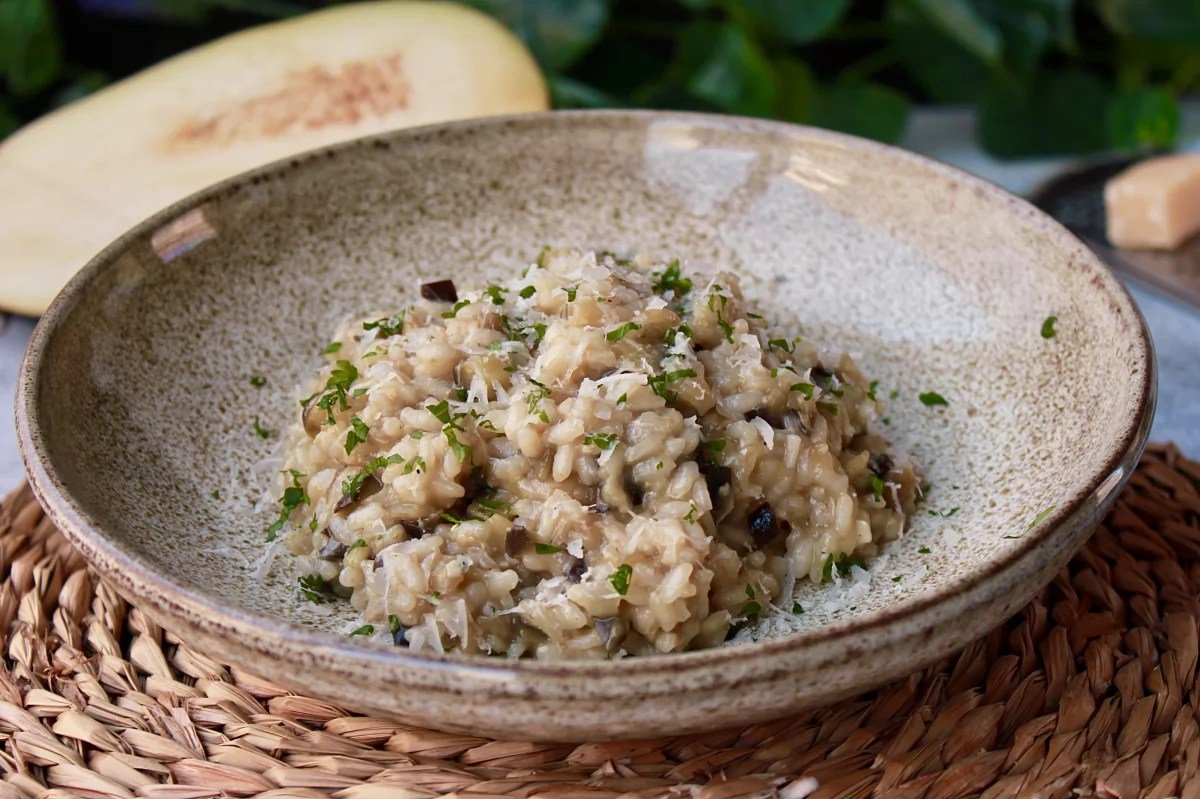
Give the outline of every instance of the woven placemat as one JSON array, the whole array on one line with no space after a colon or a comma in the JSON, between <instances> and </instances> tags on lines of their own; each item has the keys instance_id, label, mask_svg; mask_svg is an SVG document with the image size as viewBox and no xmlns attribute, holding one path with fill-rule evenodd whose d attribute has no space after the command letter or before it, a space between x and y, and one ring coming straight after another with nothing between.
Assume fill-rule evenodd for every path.
<instances>
[{"instance_id":1,"label":"woven placemat","mask_svg":"<svg viewBox=\"0 0 1200 799\"><path fill-rule=\"evenodd\" d=\"M1200 610L1200 467L1169 446L1152 446L1113 511L1085 550L1021 613L957 655L881 690L826 708L742 729L653 741L567 745L508 742L435 732L346 711L219 664L166 633L97 578L43 515L26 487L0 505L0 630L7 631L0 673L0 797L164 797L186 799L218 796L392 798L444 796L637 797L917 797L1102 796L1200 799L1200 733L1196 682Z\"/></svg>"}]
</instances>

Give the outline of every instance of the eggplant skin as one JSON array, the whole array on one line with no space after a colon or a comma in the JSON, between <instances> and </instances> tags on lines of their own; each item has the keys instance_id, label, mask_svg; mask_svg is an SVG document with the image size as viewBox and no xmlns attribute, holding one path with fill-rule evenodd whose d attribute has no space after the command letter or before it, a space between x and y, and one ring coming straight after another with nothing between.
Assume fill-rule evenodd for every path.
<instances>
[{"instance_id":1,"label":"eggplant skin","mask_svg":"<svg viewBox=\"0 0 1200 799\"><path fill-rule=\"evenodd\" d=\"M0 310L39 315L78 268L132 226L167 206L232 175L317 147L398 128L466 118L547 110L547 87L534 59L516 37L489 16L455 3L381 0L343 5L238 32L176 56L36 120L0 144L0 242Z\"/></svg>"}]
</instances>

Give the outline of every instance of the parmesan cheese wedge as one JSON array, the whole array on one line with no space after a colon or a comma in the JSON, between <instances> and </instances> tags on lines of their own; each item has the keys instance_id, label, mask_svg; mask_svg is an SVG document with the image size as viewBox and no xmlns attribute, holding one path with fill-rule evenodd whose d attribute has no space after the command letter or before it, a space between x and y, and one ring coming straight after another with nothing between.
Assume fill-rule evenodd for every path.
<instances>
[{"instance_id":1,"label":"parmesan cheese wedge","mask_svg":"<svg viewBox=\"0 0 1200 799\"><path fill-rule=\"evenodd\" d=\"M96 253L142 219L208 185L257 166L313 148L390 129L470 117L546 110L548 92L538 67L524 46L498 22L483 14L454 3L386 0L340 6L233 34L175 57L39 119L0 144L0 310L40 314L69 278Z\"/></svg>"},{"instance_id":2,"label":"parmesan cheese wedge","mask_svg":"<svg viewBox=\"0 0 1200 799\"><path fill-rule=\"evenodd\" d=\"M1176 249L1200 229L1200 154L1182 154L1153 158L1137 163L1110 179L1104 190L1108 239L1115 247L1129 249Z\"/></svg>"}]
</instances>

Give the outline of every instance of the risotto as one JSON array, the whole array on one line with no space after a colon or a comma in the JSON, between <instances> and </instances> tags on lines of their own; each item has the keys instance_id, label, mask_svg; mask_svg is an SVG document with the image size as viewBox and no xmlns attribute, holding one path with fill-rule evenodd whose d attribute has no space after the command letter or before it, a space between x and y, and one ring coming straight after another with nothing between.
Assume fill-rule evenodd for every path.
<instances>
[{"instance_id":1,"label":"risotto","mask_svg":"<svg viewBox=\"0 0 1200 799\"><path fill-rule=\"evenodd\" d=\"M318 603L346 596L367 623L360 631L415 650L552 658L606 658L712 647L770 614L791 613L795 580L836 580L902 532L918 491L914 465L873 429L882 403L849 356L828 357L810 339L771 329L743 298L735 274L705 274L671 263L568 250L547 250L519 278L460 295L450 280L422 285L421 298L393 315L358 318L340 327L286 440L281 505L268 537L294 555L302 596Z\"/></svg>"}]
</instances>

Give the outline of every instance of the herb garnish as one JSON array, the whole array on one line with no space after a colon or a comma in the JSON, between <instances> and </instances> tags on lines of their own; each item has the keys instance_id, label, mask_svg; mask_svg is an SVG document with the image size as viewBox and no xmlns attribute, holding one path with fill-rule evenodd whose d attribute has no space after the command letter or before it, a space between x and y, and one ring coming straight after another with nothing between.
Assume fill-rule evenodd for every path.
<instances>
[{"instance_id":1,"label":"herb garnish","mask_svg":"<svg viewBox=\"0 0 1200 799\"><path fill-rule=\"evenodd\" d=\"M844 553L840 553L836 557L832 554L827 556L822 571L822 580L831 580L835 570L840 577L847 577L851 572L852 567L857 566L863 569L867 569L867 563L861 556Z\"/></svg>"},{"instance_id":2,"label":"herb garnish","mask_svg":"<svg viewBox=\"0 0 1200 799\"><path fill-rule=\"evenodd\" d=\"M336 600L327 583L319 575L311 574L299 578L298 583L303 598L316 604L330 603Z\"/></svg>"},{"instance_id":3,"label":"herb garnish","mask_svg":"<svg viewBox=\"0 0 1200 799\"><path fill-rule=\"evenodd\" d=\"M405 311L402 311L392 316L379 319L372 322L364 322L362 326L365 331L377 329L382 336L387 337L393 336L403 332L405 317Z\"/></svg>"},{"instance_id":4,"label":"herb garnish","mask_svg":"<svg viewBox=\"0 0 1200 799\"><path fill-rule=\"evenodd\" d=\"M278 533L286 523L294 509L311 501L299 481L304 474L292 468L289 472L293 481L292 485L286 488L280 500L282 507L280 515L268 528L268 542L274 541Z\"/></svg>"},{"instance_id":5,"label":"herb garnish","mask_svg":"<svg viewBox=\"0 0 1200 799\"><path fill-rule=\"evenodd\" d=\"M358 378L357 368L347 360L338 360L325 386L325 391L316 402L316 406L326 412L326 424L332 425L336 422L333 411L333 405L337 405L338 409L344 411L349 409L347 394L351 384Z\"/></svg>"},{"instance_id":6,"label":"herb garnish","mask_svg":"<svg viewBox=\"0 0 1200 799\"><path fill-rule=\"evenodd\" d=\"M529 382L537 387L527 395L526 399L529 414L538 416L543 423L549 423L549 418L545 411L539 407L542 400L550 396L550 388L530 377Z\"/></svg>"},{"instance_id":7,"label":"herb garnish","mask_svg":"<svg viewBox=\"0 0 1200 799\"><path fill-rule=\"evenodd\" d=\"M928 510L928 514L932 516L939 516L943 518L952 518L960 509L960 507L956 506L947 511L942 511Z\"/></svg>"},{"instance_id":8,"label":"herb garnish","mask_svg":"<svg viewBox=\"0 0 1200 799\"><path fill-rule=\"evenodd\" d=\"M421 456L415 456L407 463L402 473L405 475L411 474L414 470L418 471L425 468L425 462Z\"/></svg>"},{"instance_id":9,"label":"herb garnish","mask_svg":"<svg viewBox=\"0 0 1200 799\"><path fill-rule=\"evenodd\" d=\"M656 278L653 289L656 293L663 293L671 290L677 297L681 297L689 293L693 286L693 281L682 276L680 260L674 259L662 273L653 272L652 276Z\"/></svg>"},{"instance_id":10,"label":"herb garnish","mask_svg":"<svg viewBox=\"0 0 1200 799\"><path fill-rule=\"evenodd\" d=\"M321 354L327 355L337 353L343 346L341 342L336 342L336 341L329 344L321 350Z\"/></svg>"},{"instance_id":11,"label":"herb garnish","mask_svg":"<svg viewBox=\"0 0 1200 799\"><path fill-rule=\"evenodd\" d=\"M551 544L547 544L539 542L534 542L534 549L536 554L556 554L562 552L562 548Z\"/></svg>"},{"instance_id":12,"label":"herb garnish","mask_svg":"<svg viewBox=\"0 0 1200 799\"><path fill-rule=\"evenodd\" d=\"M527 286L521 289L519 296L523 299L527 299L533 296L536 291L536 287L532 286Z\"/></svg>"},{"instance_id":13,"label":"herb garnish","mask_svg":"<svg viewBox=\"0 0 1200 799\"><path fill-rule=\"evenodd\" d=\"M1057 506L1055 505L1050 505L1038 514L1033 520L1027 529L1031 530L1039 524L1044 521L1053 513Z\"/></svg>"},{"instance_id":14,"label":"herb garnish","mask_svg":"<svg viewBox=\"0 0 1200 799\"><path fill-rule=\"evenodd\" d=\"M641 325L634 322L627 322L612 330L607 332L605 337L608 341L613 342L621 340L630 332L641 329Z\"/></svg>"},{"instance_id":15,"label":"herb garnish","mask_svg":"<svg viewBox=\"0 0 1200 799\"><path fill-rule=\"evenodd\" d=\"M365 481L376 472L391 464L403 463L404 459L401 455L382 456L382 455L371 459L361 470L342 482L342 494L351 501L356 498Z\"/></svg>"},{"instance_id":16,"label":"herb garnish","mask_svg":"<svg viewBox=\"0 0 1200 799\"><path fill-rule=\"evenodd\" d=\"M772 339L768 341L768 347L771 349L778 349L788 354L794 353L794 342L790 342L785 339Z\"/></svg>"},{"instance_id":17,"label":"herb garnish","mask_svg":"<svg viewBox=\"0 0 1200 799\"><path fill-rule=\"evenodd\" d=\"M256 388L261 388L265 386L267 382L266 378L260 375L252 375L249 381L252 386Z\"/></svg>"},{"instance_id":18,"label":"herb garnish","mask_svg":"<svg viewBox=\"0 0 1200 799\"><path fill-rule=\"evenodd\" d=\"M357 445L366 441L369 432L369 428L360 418L355 415L350 418L351 429L347 433L345 444L345 452L348 456Z\"/></svg>"},{"instance_id":19,"label":"herb garnish","mask_svg":"<svg viewBox=\"0 0 1200 799\"><path fill-rule=\"evenodd\" d=\"M623 596L627 595L633 572L632 566L628 564L621 564L608 579L618 595Z\"/></svg>"},{"instance_id":20,"label":"herb garnish","mask_svg":"<svg viewBox=\"0 0 1200 799\"><path fill-rule=\"evenodd\" d=\"M667 330L664 335L664 343L670 346L674 346L679 335L684 335L689 339L693 337L693 333L690 327L686 324L681 324L678 326Z\"/></svg>"},{"instance_id":21,"label":"herb garnish","mask_svg":"<svg viewBox=\"0 0 1200 799\"><path fill-rule=\"evenodd\" d=\"M869 480L873 498L877 502L882 500L885 487L885 483L882 478L875 474L871 474Z\"/></svg>"},{"instance_id":22,"label":"herb garnish","mask_svg":"<svg viewBox=\"0 0 1200 799\"><path fill-rule=\"evenodd\" d=\"M505 301L503 295L508 290L496 285L490 285L482 292L482 296L489 298L494 305L502 305Z\"/></svg>"},{"instance_id":23,"label":"herb garnish","mask_svg":"<svg viewBox=\"0 0 1200 799\"><path fill-rule=\"evenodd\" d=\"M793 615L802 615L806 612L799 602L794 602L793 606L791 611Z\"/></svg>"},{"instance_id":24,"label":"herb garnish","mask_svg":"<svg viewBox=\"0 0 1200 799\"><path fill-rule=\"evenodd\" d=\"M351 545L347 548L347 552L353 551L353 550L367 546L366 542L363 538L359 538Z\"/></svg>"},{"instance_id":25,"label":"herb garnish","mask_svg":"<svg viewBox=\"0 0 1200 799\"><path fill-rule=\"evenodd\" d=\"M443 429L443 433L447 440L449 446L461 463L466 463L473 460L473 448L459 441L455 432L455 428L451 425L446 425Z\"/></svg>"},{"instance_id":26,"label":"herb garnish","mask_svg":"<svg viewBox=\"0 0 1200 799\"><path fill-rule=\"evenodd\" d=\"M714 452L719 452L724 450L727 444L726 439L713 439L711 440L703 441L702 445L706 450Z\"/></svg>"},{"instance_id":27,"label":"herb garnish","mask_svg":"<svg viewBox=\"0 0 1200 799\"><path fill-rule=\"evenodd\" d=\"M761 612L761 606L755 599L756 595L753 587L749 583L745 587L745 592L749 600L743 605L739 611L739 617L757 617Z\"/></svg>"},{"instance_id":28,"label":"herb garnish","mask_svg":"<svg viewBox=\"0 0 1200 799\"><path fill-rule=\"evenodd\" d=\"M570 287L563 287L563 289L566 293L568 302L574 302L576 299L579 286L578 285Z\"/></svg>"},{"instance_id":29,"label":"herb garnish","mask_svg":"<svg viewBox=\"0 0 1200 799\"><path fill-rule=\"evenodd\" d=\"M584 446L589 445L601 450L608 450L614 447L618 437L613 433L596 433L587 435L584 440Z\"/></svg>"},{"instance_id":30,"label":"herb garnish","mask_svg":"<svg viewBox=\"0 0 1200 799\"><path fill-rule=\"evenodd\" d=\"M389 614L388 619L390 632L393 636L403 628L399 618L396 614Z\"/></svg>"},{"instance_id":31,"label":"herb garnish","mask_svg":"<svg viewBox=\"0 0 1200 799\"><path fill-rule=\"evenodd\" d=\"M372 635L374 632L374 626L370 624L366 624L349 633L349 637Z\"/></svg>"},{"instance_id":32,"label":"herb garnish","mask_svg":"<svg viewBox=\"0 0 1200 799\"><path fill-rule=\"evenodd\" d=\"M687 368L668 372L658 375L649 375L648 380L651 389L668 403L674 402L677 397L675 393L669 390L668 385L680 379L697 377L695 369Z\"/></svg>"},{"instance_id":33,"label":"herb garnish","mask_svg":"<svg viewBox=\"0 0 1200 799\"><path fill-rule=\"evenodd\" d=\"M622 404L628 401L628 396L627 392L623 392L617 399L615 404Z\"/></svg>"},{"instance_id":34,"label":"herb garnish","mask_svg":"<svg viewBox=\"0 0 1200 799\"><path fill-rule=\"evenodd\" d=\"M819 409L828 413L833 416L837 416L839 407L837 403L829 402L817 402L816 404Z\"/></svg>"},{"instance_id":35,"label":"herb garnish","mask_svg":"<svg viewBox=\"0 0 1200 799\"><path fill-rule=\"evenodd\" d=\"M271 438L275 432L260 425L259 417L255 417L253 424L253 428L255 432L260 438L267 439Z\"/></svg>"},{"instance_id":36,"label":"herb garnish","mask_svg":"<svg viewBox=\"0 0 1200 799\"><path fill-rule=\"evenodd\" d=\"M1057 320L1057 317L1052 315L1047 317L1042 324L1040 333L1042 338L1049 339L1056 336L1055 324Z\"/></svg>"},{"instance_id":37,"label":"herb garnish","mask_svg":"<svg viewBox=\"0 0 1200 799\"><path fill-rule=\"evenodd\" d=\"M443 318L455 318L460 310L470 304L470 300L464 299L455 303L451 311L441 313Z\"/></svg>"},{"instance_id":38,"label":"herb garnish","mask_svg":"<svg viewBox=\"0 0 1200 799\"><path fill-rule=\"evenodd\" d=\"M816 387L810 383L800 382L791 385L789 388L790 391L797 391L802 393L806 399L812 399Z\"/></svg>"},{"instance_id":39,"label":"herb garnish","mask_svg":"<svg viewBox=\"0 0 1200 799\"><path fill-rule=\"evenodd\" d=\"M870 381L867 393L868 398L872 400L872 401L876 400L876 394L878 386L878 379Z\"/></svg>"},{"instance_id":40,"label":"herb garnish","mask_svg":"<svg viewBox=\"0 0 1200 799\"><path fill-rule=\"evenodd\" d=\"M919 394L919 399L921 403L928 407L939 406L947 406L948 402L943 396L936 392L931 391Z\"/></svg>"}]
</instances>

